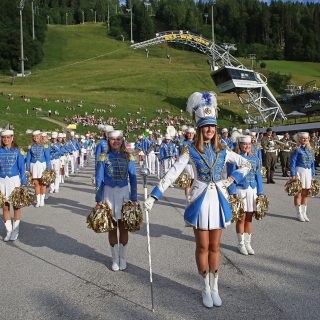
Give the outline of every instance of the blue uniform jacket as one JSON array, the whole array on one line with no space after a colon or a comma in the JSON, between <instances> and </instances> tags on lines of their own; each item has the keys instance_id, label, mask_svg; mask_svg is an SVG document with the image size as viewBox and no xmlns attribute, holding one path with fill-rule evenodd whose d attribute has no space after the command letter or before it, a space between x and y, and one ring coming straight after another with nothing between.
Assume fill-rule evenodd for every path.
<instances>
[{"instance_id":1,"label":"blue uniform jacket","mask_svg":"<svg viewBox=\"0 0 320 320\"><path fill-rule=\"evenodd\" d=\"M169 143L163 143L160 149L160 161L171 158L175 157L177 153L175 145L171 142Z\"/></svg>"},{"instance_id":2,"label":"blue uniform jacket","mask_svg":"<svg viewBox=\"0 0 320 320\"><path fill-rule=\"evenodd\" d=\"M38 161L43 163L44 161L46 164L46 170L50 170L51 169L50 158L50 149L48 145L49 144L33 144L28 147L28 150L26 160L26 167L27 171L30 171L30 163L35 163Z\"/></svg>"},{"instance_id":3,"label":"blue uniform jacket","mask_svg":"<svg viewBox=\"0 0 320 320\"><path fill-rule=\"evenodd\" d=\"M313 178L315 175L314 154L312 151L305 147L300 146L291 154L290 159L290 170L291 176L297 176L297 171L296 167L300 167L304 168L311 169Z\"/></svg>"},{"instance_id":4,"label":"blue uniform jacket","mask_svg":"<svg viewBox=\"0 0 320 320\"><path fill-rule=\"evenodd\" d=\"M106 153L108 150L108 141L105 139L101 139L96 146L95 157L95 162L97 163L98 160L100 155L103 153Z\"/></svg>"},{"instance_id":5,"label":"blue uniform jacket","mask_svg":"<svg viewBox=\"0 0 320 320\"><path fill-rule=\"evenodd\" d=\"M243 154L239 154L243 157L249 161L251 165L251 168L249 172L246 176L236 183L234 182L229 188L229 193L233 195L236 194L236 187L240 187L244 189L246 189L250 186L252 189L257 188L257 193L258 195L262 195L264 193L263 188L263 184L261 172L260 167L260 161L255 155L251 156ZM237 169L237 166L235 166L235 169Z\"/></svg>"},{"instance_id":6,"label":"blue uniform jacket","mask_svg":"<svg viewBox=\"0 0 320 320\"><path fill-rule=\"evenodd\" d=\"M52 143L50 147L50 159L52 160L59 159L61 155L61 144L58 142L54 143Z\"/></svg>"},{"instance_id":7,"label":"blue uniform jacket","mask_svg":"<svg viewBox=\"0 0 320 320\"><path fill-rule=\"evenodd\" d=\"M25 172L24 158L22 153L20 149L17 148L7 149L1 146L0 151L0 177L2 178L9 177L20 176L21 182L22 186L23 185L27 184Z\"/></svg>"},{"instance_id":8,"label":"blue uniform jacket","mask_svg":"<svg viewBox=\"0 0 320 320\"><path fill-rule=\"evenodd\" d=\"M105 185L112 187L124 187L128 185L128 177L130 182L130 199L133 201L137 201L137 184L136 171L133 158L127 154L122 152L111 152L101 154L98 160L96 168L96 189L97 187L96 201L98 202L102 201L103 197L103 190Z\"/></svg>"},{"instance_id":9,"label":"blue uniform jacket","mask_svg":"<svg viewBox=\"0 0 320 320\"><path fill-rule=\"evenodd\" d=\"M234 146L233 143L228 137L226 138L221 137L221 138L220 142L222 146L223 145L227 146L230 150L234 150Z\"/></svg>"}]
</instances>

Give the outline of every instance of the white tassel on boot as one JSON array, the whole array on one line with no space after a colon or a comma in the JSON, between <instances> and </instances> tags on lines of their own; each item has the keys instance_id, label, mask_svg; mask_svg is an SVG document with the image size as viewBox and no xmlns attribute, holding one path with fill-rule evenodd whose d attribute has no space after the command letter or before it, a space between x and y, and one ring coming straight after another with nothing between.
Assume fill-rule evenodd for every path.
<instances>
[{"instance_id":1,"label":"white tassel on boot","mask_svg":"<svg viewBox=\"0 0 320 320\"><path fill-rule=\"evenodd\" d=\"M203 275L201 274L202 281L204 281L204 288L202 291L202 301L204 306L208 308L212 308L213 306L213 302L211 294L210 285L210 277L208 272L207 274Z\"/></svg>"},{"instance_id":2,"label":"white tassel on boot","mask_svg":"<svg viewBox=\"0 0 320 320\"><path fill-rule=\"evenodd\" d=\"M40 207L41 199L41 195L40 194L36 194L36 198L37 202L35 206L36 207Z\"/></svg>"},{"instance_id":3,"label":"white tassel on boot","mask_svg":"<svg viewBox=\"0 0 320 320\"><path fill-rule=\"evenodd\" d=\"M255 253L251 246L251 240L252 234L244 233L244 240L246 249L249 255L254 255Z\"/></svg>"},{"instance_id":4,"label":"white tassel on boot","mask_svg":"<svg viewBox=\"0 0 320 320\"><path fill-rule=\"evenodd\" d=\"M222 305L222 301L219 295L218 288L218 272L211 272L209 273L210 277L210 283L211 295L213 303L214 306L219 307Z\"/></svg>"},{"instance_id":5,"label":"white tassel on boot","mask_svg":"<svg viewBox=\"0 0 320 320\"><path fill-rule=\"evenodd\" d=\"M12 224L11 219L6 221L5 220L5 225L7 233L5 238L4 239L5 242L9 241L12 233Z\"/></svg>"},{"instance_id":6,"label":"white tassel on boot","mask_svg":"<svg viewBox=\"0 0 320 320\"><path fill-rule=\"evenodd\" d=\"M42 207L46 204L44 202L45 198L45 194L41 194L40 197L40 207Z\"/></svg>"},{"instance_id":7,"label":"white tassel on boot","mask_svg":"<svg viewBox=\"0 0 320 320\"><path fill-rule=\"evenodd\" d=\"M309 222L310 220L308 217L306 211L307 213L307 205L302 205L300 206L301 212L301 214L306 222Z\"/></svg>"},{"instance_id":8,"label":"white tassel on boot","mask_svg":"<svg viewBox=\"0 0 320 320\"><path fill-rule=\"evenodd\" d=\"M248 255L248 252L245 246L244 238L244 234L238 233L237 232L238 244L238 249L240 253L244 255Z\"/></svg>"},{"instance_id":9,"label":"white tassel on boot","mask_svg":"<svg viewBox=\"0 0 320 320\"><path fill-rule=\"evenodd\" d=\"M127 258L127 252L128 246L126 245L120 244L119 247L120 266L120 270L125 270L127 267L126 256Z\"/></svg>"},{"instance_id":10,"label":"white tassel on boot","mask_svg":"<svg viewBox=\"0 0 320 320\"><path fill-rule=\"evenodd\" d=\"M302 210L301 205L296 205L295 208L296 206L297 215L297 219L302 222L305 222L305 219L302 213Z\"/></svg>"},{"instance_id":11,"label":"white tassel on boot","mask_svg":"<svg viewBox=\"0 0 320 320\"><path fill-rule=\"evenodd\" d=\"M119 271L119 246L120 245L116 244L112 247L111 245L110 247L112 255L112 267L111 267L113 271Z\"/></svg>"},{"instance_id":12,"label":"white tassel on boot","mask_svg":"<svg viewBox=\"0 0 320 320\"><path fill-rule=\"evenodd\" d=\"M13 229L11 235L10 240L13 241L17 240L19 235L19 228L20 220L15 220L13 223Z\"/></svg>"}]
</instances>

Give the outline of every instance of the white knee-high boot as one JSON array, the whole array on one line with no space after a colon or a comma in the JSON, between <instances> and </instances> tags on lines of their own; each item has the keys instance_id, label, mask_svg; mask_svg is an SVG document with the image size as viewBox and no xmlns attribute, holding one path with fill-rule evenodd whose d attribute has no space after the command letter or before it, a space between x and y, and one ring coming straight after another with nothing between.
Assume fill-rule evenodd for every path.
<instances>
[{"instance_id":1,"label":"white knee-high boot","mask_svg":"<svg viewBox=\"0 0 320 320\"><path fill-rule=\"evenodd\" d=\"M307 205L302 205L300 206L301 210L301 214L306 222L309 222L310 220L307 215Z\"/></svg>"},{"instance_id":2,"label":"white knee-high boot","mask_svg":"<svg viewBox=\"0 0 320 320\"><path fill-rule=\"evenodd\" d=\"M45 198L45 194L41 194L40 197L40 207L42 207L46 204L44 202Z\"/></svg>"},{"instance_id":3,"label":"white knee-high boot","mask_svg":"<svg viewBox=\"0 0 320 320\"><path fill-rule=\"evenodd\" d=\"M112 270L114 271L118 271L119 269L119 246L120 245L116 244L112 247L111 245L110 247L112 255Z\"/></svg>"},{"instance_id":4,"label":"white knee-high boot","mask_svg":"<svg viewBox=\"0 0 320 320\"><path fill-rule=\"evenodd\" d=\"M20 220L14 220L13 225L13 227L11 235L10 240L13 241L17 240L19 235L19 228Z\"/></svg>"},{"instance_id":5,"label":"white knee-high boot","mask_svg":"<svg viewBox=\"0 0 320 320\"><path fill-rule=\"evenodd\" d=\"M302 222L305 222L305 219L302 213L302 210L301 205L296 205L295 208L296 206L297 218L298 220Z\"/></svg>"},{"instance_id":6,"label":"white knee-high boot","mask_svg":"<svg viewBox=\"0 0 320 320\"><path fill-rule=\"evenodd\" d=\"M249 255L253 255L255 254L254 251L251 246L251 240L252 234L244 233L244 240L246 249Z\"/></svg>"},{"instance_id":7,"label":"white knee-high boot","mask_svg":"<svg viewBox=\"0 0 320 320\"><path fill-rule=\"evenodd\" d=\"M210 285L210 277L209 273L207 273L204 275L201 274L202 284L204 281L204 288L202 291L202 301L204 306L208 308L212 308L213 306L213 302L211 294Z\"/></svg>"},{"instance_id":8,"label":"white knee-high boot","mask_svg":"<svg viewBox=\"0 0 320 320\"><path fill-rule=\"evenodd\" d=\"M11 219L6 221L5 220L5 225L7 233L5 239L4 237L4 241L7 241L5 242L9 241L12 233L12 223Z\"/></svg>"},{"instance_id":9,"label":"white knee-high boot","mask_svg":"<svg viewBox=\"0 0 320 320\"><path fill-rule=\"evenodd\" d=\"M120 270L125 270L127 267L127 261L126 263L127 257L127 253L128 245L126 245L120 244L119 247L120 266Z\"/></svg>"},{"instance_id":10,"label":"white knee-high boot","mask_svg":"<svg viewBox=\"0 0 320 320\"><path fill-rule=\"evenodd\" d=\"M36 194L36 202L37 200L35 207L40 207L41 199L41 195L40 194Z\"/></svg>"},{"instance_id":11,"label":"white knee-high boot","mask_svg":"<svg viewBox=\"0 0 320 320\"><path fill-rule=\"evenodd\" d=\"M213 305L219 307L222 305L222 301L219 295L218 288L218 271L214 272L210 271L209 273L210 277L210 283L211 295L213 303Z\"/></svg>"},{"instance_id":12,"label":"white knee-high boot","mask_svg":"<svg viewBox=\"0 0 320 320\"><path fill-rule=\"evenodd\" d=\"M237 232L238 244L238 249L240 253L244 255L248 255L248 252L245 245L244 238L244 234L238 233Z\"/></svg>"}]
</instances>

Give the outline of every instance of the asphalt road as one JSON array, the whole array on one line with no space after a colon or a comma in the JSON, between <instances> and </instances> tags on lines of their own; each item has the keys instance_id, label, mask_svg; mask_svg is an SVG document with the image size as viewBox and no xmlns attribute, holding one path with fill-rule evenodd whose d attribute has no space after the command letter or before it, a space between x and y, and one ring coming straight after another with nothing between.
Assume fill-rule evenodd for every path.
<instances>
[{"instance_id":1,"label":"asphalt road","mask_svg":"<svg viewBox=\"0 0 320 320\"><path fill-rule=\"evenodd\" d=\"M183 191L176 188L170 188L163 199L156 204L152 212L150 224L154 289L155 313L151 312L151 305L146 234L145 225L138 233L130 234L127 271L111 272L111 257L106 234L96 234L85 225L86 217L94 204L94 192L91 183L92 168L85 169L62 186L59 194L54 194L47 200L44 208L24 208L19 240L12 242L0 242L0 271L1 277L0 296L0 319L195 319L320 319L320 223L319 196L310 199L309 211L310 223L301 223L296 220L292 197L287 196L283 189L286 179L276 175L276 185L264 185L271 203L270 213L264 220L254 222L253 246L256 256L242 256L237 252L235 226L231 225L223 234L219 292L224 304L219 308L206 309L201 302L202 283L197 272L194 256L195 246L192 229L185 227L183 219L184 200ZM156 177L149 177L149 191L156 182ZM5 236L5 227L0 223L0 235ZM140 177L139 194L143 194Z\"/></svg>"}]
</instances>

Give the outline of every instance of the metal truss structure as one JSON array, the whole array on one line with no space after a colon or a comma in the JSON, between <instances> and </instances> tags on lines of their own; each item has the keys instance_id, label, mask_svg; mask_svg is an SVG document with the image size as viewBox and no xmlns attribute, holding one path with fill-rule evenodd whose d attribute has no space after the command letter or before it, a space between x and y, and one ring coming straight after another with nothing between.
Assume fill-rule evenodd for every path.
<instances>
[{"instance_id":1,"label":"metal truss structure","mask_svg":"<svg viewBox=\"0 0 320 320\"><path fill-rule=\"evenodd\" d=\"M136 49L143 48L168 42L184 44L190 46L207 55L211 63L211 69L216 71L225 66L240 68L245 70L249 70L238 60L230 54L230 50L235 50L234 45L226 44L220 46L200 36L188 31L179 30L177 31L168 31L157 33L155 38L138 43L133 44L129 47ZM236 93L239 99L246 111L248 123L253 124L260 122L265 122L269 121L282 120L287 119L280 105L267 86L267 79L262 75L255 72L260 84L259 88L237 88L236 86L232 92Z\"/></svg>"}]
</instances>

